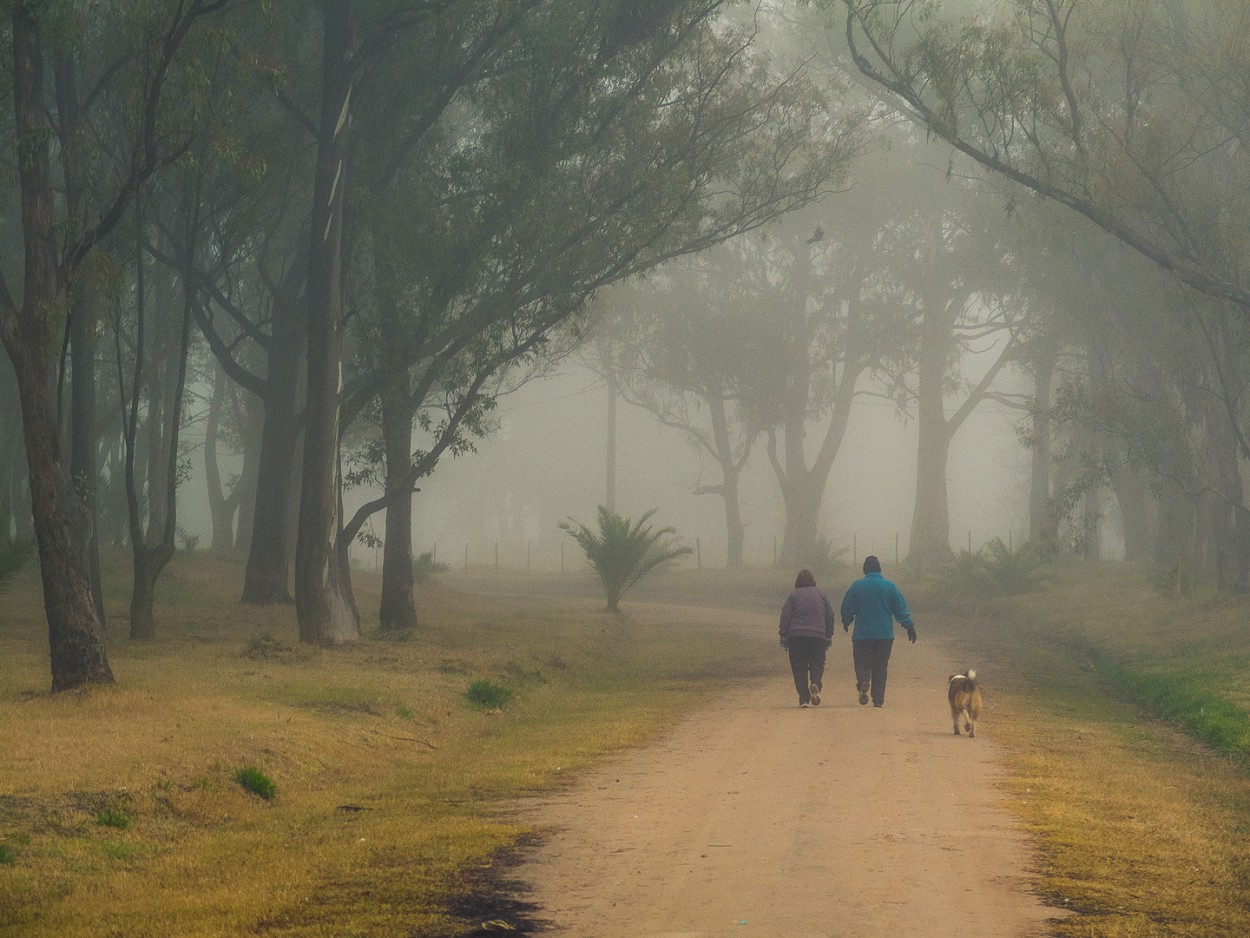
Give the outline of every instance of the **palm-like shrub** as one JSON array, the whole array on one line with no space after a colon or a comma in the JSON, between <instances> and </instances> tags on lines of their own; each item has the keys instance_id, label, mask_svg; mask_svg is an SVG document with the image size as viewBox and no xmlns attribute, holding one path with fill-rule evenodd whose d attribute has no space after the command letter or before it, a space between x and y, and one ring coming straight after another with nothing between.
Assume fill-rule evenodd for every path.
<instances>
[{"instance_id":1,"label":"palm-like shrub","mask_svg":"<svg viewBox=\"0 0 1250 938\"><path fill-rule=\"evenodd\" d=\"M677 532L672 526L653 530L647 523L658 510L654 508L646 512L636 521L624 518L604 507L598 506L598 533L571 519L558 525L578 542L604 585L608 611L616 612L621 598L627 590L646 574L679 556L692 553L692 548L675 546L673 542Z\"/></svg>"}]
</instances>

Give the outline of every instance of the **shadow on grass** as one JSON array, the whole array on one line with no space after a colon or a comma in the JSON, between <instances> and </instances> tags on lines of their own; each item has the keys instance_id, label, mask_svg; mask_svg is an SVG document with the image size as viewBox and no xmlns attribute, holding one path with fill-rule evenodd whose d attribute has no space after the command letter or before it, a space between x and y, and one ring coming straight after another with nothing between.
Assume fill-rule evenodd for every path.
<instances>
[{"instance_id":1,"label":"shadow on grass","mask_svg":"<svg viewBox=\"0 0 1250 938\"><path fill-rule=\"evenodd\" d=\"M524 837L515 844L492 855L489 865L462 878L460 891L450 904L449 913L470 929L463 933L468 938L494 938L500 934L521 935L538 935L552 931L553 923L543 916L543 908L525 898L531 891L529 884L519 881L513 874L528 852L541 844L541 838L535 834Z\"/></svg>"}]
</instances>

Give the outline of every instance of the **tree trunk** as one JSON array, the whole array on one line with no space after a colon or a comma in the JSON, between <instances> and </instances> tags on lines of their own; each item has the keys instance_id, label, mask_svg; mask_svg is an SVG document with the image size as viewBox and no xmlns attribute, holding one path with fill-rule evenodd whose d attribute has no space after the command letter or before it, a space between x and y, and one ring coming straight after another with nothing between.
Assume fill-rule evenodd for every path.
<instances>
[{"instance_id":1,"label":"tree trunk","mask_svg":"<svg viewBox=\"0 0 1250 938\"><path fill-rule=\"evenodd\" d=\"M350 569L336 543L340 526L337 462L344 321L342 299L341 262L342 220L352 84L350 58L352 0L323 0L324 51L318 156L313 191L308 272L308 397L295 575L295 597L300 640L307 643L338 644L359 639L359 617L351 598Z\"/></svg>"},{"instance_id":2,"label":"tree trunk","mask_svg":"<svg viewBox=\"0 0 1250 938\"><path fill-rule=\"evenodd\" d=\"M386 464L386 500L379 627L383 632L401 632L415 628L418 622L413 594L412 521L412 432L414 413L408 368L410 323L406 323L399 310L398 287L392 248L384 231L374 230L376 277L382 344L380 355L385 377L381 394L382 422Z\"/></svg>"},{"instance_id":3,"label":"tree trunk","mask_svg":"<svg viewBox=\"0 0 1250 938\"><path fill-rule=\"evenodd\" d=\"M1032 418L1032 436L1029 501L1029 542L1038 545L1054 545L1058 540L1057 522L1052 491L1052 438L1050 412L1052 405L1052 389L1057 360L1053 343L1044 340L1045 345L1033 361L1034 383L1034 412Z\"/></svg>"},{"instance_id":4,"label":"tree trunk","mask_svg":"<svg viewBox=\"0 0 1250 938\"><path fill-rule=\"evenodd\" d=\"M49 163L49 140L43 97L43 61L37 25L28 5L18 4L12 10L13 93L17 150L22 156L16 161L24 238L23 298L19 308L14 306L6 289L0 291L0 335L11 360L18 387L33 517L36 532L49 637L53 692L93 683L113 683L103 630L91 584L89 552L93 521L85 503L74 487L59 446L54 355L61 342L52 329L55 311L65 308L65 286L59 275L58 231Z\"/></svg>"},{"instance_id":5,"label":"tree trunk","mask_svg":"<svg viewBox=\"0 0 1250 938\"><path fill-rule=\"evenodd\" d=\"M148 353L144 338L147 315L144 288L142 248L137 255L135 368L126 432L127 452L126 477L133 563L130 638L149 641L155 637L154 590L161 573L174 554L177 525L176 514L177 468L182 406L192 321L190 289L191 277L189 250L181 276L182 302L180 329L171 329L173 301L172 275L162 271L157 291L156 340L151 354L152 376L147 379L148 403L146 410L148 445L147 519L145 524L134 472L139 397L145 385L143 378L144 358Z\"/></svg>"},{"instance_id":6,"label":"tree trunk","mask_svg":"<svg viewBox=\"0 0 1250 938\"><path fill-rule=\"evenodd\" d=\"M88 558L93 594L101 626L107 630L96 526L96 494L100 481L97 463L96 326L99 319L99 296L88 278L80 277L73 290L73 307L70 314L71 403L70 426L70 473L92 519ZM85 224L86 205L83 188L81 115L76 87L76 71L70 58L59 58L56 67L57 100L61 129L62 163L64 167L65 212L68 226L78 232Z\"/></svg>"},{"instance_id":7,"label":"tree trunk","mask_svg":"<svg viewBox=\"0 0 1250 938\"><path fill-rule=\"evenodd\" d=\"M297 401L301 371L300 360L306 345L306 320L298 309L295 288L282 290L275 298L272 341L268 345L266 381L252 528L242 601L253 604L290 603L292 598L289 587L293 476L295 471L299 424Z\"/></svg>"},{"instance_id":8,"label":"tree trunk","mask_svg":"<svg viewBox=\"0 0 1250 938\"><path fill-rule=\"evenodd\" d=\"M224 371L219 365L215 368L214 382L205 424L204 459L205 476L211 522L211 534L210 549L214 551L231 551L235 545L235 520L238 513L243 487L243 476L236 481L228 497L224 491L218 458L217 447L222 412L227 403L227 379Z\"/></svg>"}]
</instances>

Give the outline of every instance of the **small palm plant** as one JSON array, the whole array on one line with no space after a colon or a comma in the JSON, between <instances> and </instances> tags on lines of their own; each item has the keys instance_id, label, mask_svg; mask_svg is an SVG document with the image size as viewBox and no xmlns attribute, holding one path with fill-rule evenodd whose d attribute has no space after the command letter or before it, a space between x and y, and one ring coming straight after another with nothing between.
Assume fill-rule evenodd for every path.
<instances>
[{"instance_id":1,"label":"small palm plant","mask_svg":"<svg viewBox=\"0 0 1250 938\"><path fill-rule=\"evenodd\" d=\"M604 507L598 506L598 533L571 519L558 525L579 543L605 587L608 611L617 612L619 601L625 592L647 573L679 556L692 553L692 548L675 546L671 539L677 535L674 527L667 527L655 530L646 524L658 509L652 508L633 523Z\"/></svg>"}]
</instances>

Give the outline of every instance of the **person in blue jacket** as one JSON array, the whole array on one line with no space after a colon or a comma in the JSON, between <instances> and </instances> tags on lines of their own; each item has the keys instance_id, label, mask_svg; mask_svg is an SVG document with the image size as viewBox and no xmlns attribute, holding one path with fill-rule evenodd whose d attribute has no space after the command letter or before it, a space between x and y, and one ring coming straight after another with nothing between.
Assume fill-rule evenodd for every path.
<instances>
[{"instance_id":1,"label":"person in blue jacket","mask_svg":"<svg viewBox=\"0 0 1250 938\"><path fill-rule=\"evenodd\" d=\"M860 705L867 705L870 696L876 708L884 705L888 666L893 646L895 620L905 628L910 642L914 644L917 638L913 621L902 593L895 584L882 575L880 562L876 556L868 555L863 562L864 576L852 583L841 602L840 615L845 631L855 624L852 640L854 668Z\"/></svg>"},{"instance_id":2,"label":"person in blue jacket","mask_svg":"<svg viewBox=\"0 0 1250 938\"><path fill-rule=\"evenodd\" d=\"M826 650L831 644L835 621L835 614L826 593L816 586L814 575L808 570L802 570L797 576L794 589L787 598L781 610L779 626L780 644L788 653L800 707L819 706L826 656Z\"/></svg>"}]
</instances>

